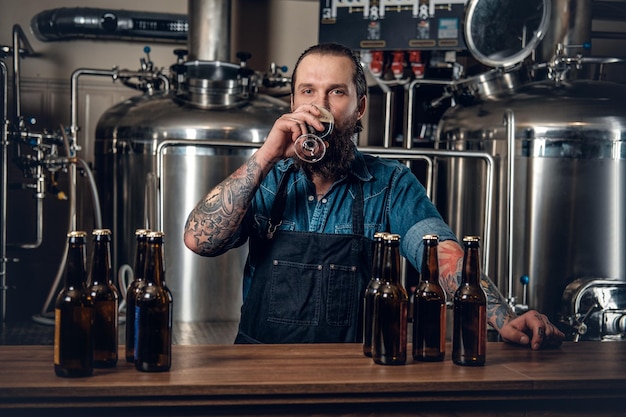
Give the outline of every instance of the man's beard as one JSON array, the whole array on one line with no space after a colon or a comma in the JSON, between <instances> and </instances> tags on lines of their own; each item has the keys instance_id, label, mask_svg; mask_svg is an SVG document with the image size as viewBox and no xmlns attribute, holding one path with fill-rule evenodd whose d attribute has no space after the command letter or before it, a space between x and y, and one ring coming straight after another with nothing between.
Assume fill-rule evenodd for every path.
<instances>
[{"instance_id":1,"label":"man's beard","mask_svg":"<svg viewBox=\"0 0 626 417\"><path fill-rule=\"evenodd\" d=\"M354 151L356 147L354 140L358 118L357 111L353 116L346 120L341 125L335 124L334 128L330 135L324 138L328 145L324 158L316 163L308 163L303 161L298 158L294 158L294 165L305 172L310 179L314 176L319 176L326 180L335 180L349 173L354 156Z\"/></svg>"}]
</instances>

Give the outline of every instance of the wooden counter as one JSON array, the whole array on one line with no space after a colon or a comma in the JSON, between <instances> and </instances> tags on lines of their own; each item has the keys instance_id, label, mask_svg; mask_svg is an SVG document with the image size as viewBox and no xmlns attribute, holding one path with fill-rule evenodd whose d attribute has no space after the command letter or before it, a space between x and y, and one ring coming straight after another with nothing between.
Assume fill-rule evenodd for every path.
<instances>
[{"instance_id":1,"label":"wooden counter","mask_svg":"<svg viewBox=\"0 0 626 417\"><path fill-rule=\"evenodd\" d=\"M544 415L626 415L626 342L570 342L555 350L535 351L502 343L488 343L487 366L475 368L455 366L449 358L449 346L446 360L441 363L416 363L411 360L404 366L393 367L377 365L361 354L361 346L356 344L316 345L214 345L174 346L173 367L168 373L140 373L123 360L112 370L96 369L94 377L75 379L56 378L53 369L53 346L0 346L0 416L26 415L31 416L120 416L133 415L168 416L191 415L380 415L481 415L515 416Z\"/></svg>"}]
</instances>

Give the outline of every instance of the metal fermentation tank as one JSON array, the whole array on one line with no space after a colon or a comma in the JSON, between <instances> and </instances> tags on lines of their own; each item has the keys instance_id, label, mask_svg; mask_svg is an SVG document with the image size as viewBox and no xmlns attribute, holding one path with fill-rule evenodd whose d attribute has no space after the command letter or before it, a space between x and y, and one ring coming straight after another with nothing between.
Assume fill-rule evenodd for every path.
<instances>
[{"instance_id":1,"label":"metal fermentation tank","mask_svg":"<svg viewBox=\"0 0 626 417\"><path fill-rule=\"evenodd\" d=\"M469 80L456 87L460 104L445 112L438 128L438 146L443 149L483 151L493 155L497 160L491 243L489 270L491 276L505 294L523 310L524 306L544 312L556 322L562 310L561 299L568 284L578 279L593 279L626 281L626 196L626 85L568 77L567 57L555 55L552 62L530 68L512 64L527 57L540 41L546 28L564 36L568 25L558 27L549 12L560 13L567 4L559 0L545 2L534 0L530 8L544 13L522 16L523 9L512 13L510 21L496 17L498 10L514 10L526 3L516 1L498 3L496 10L484 10L490 3L470 2L466 34L490 32L484 29L491 25L494 37L468 42L478 60L497 69ZM485 189L485 169L480 163L462 159L443 163L443 180L451 197L444 209L455 232L461 235L482 232L485 207L479 203ZM518 53L508 50L520 40L508 42L506 34L514 31L524 19L523 32L526 49ZM594 63L593 59L578 58L580 63Z\"/></svg>"},{"instance_id":2,"label":"metal fermentation tank","mask_svg":"<svg viewBox=\"0 0 626 417\"><path fill-rule=\"evenodd\" d=\"M254 147L244 145L263 142L274 121L285 110L285 102L249 91L250 70L228 62L230 47L230 2L189 0L190 25L188 43L188 60L180 65L178 88L172 92L140 95L113 106L101 118L96 128L95 169L102 202L103 222L114 230L113 254L116 267L127 264L132 266L135 248L134 231L138 228L161 228L165 233L166 280L174 299L174 321L238 321L242 299L242 276L247 250L243 247L215 258L203 258L188 250L183 243L183 231L187 215L206 193L235 170L254 152Z\"/></svg>"}]
</instances>

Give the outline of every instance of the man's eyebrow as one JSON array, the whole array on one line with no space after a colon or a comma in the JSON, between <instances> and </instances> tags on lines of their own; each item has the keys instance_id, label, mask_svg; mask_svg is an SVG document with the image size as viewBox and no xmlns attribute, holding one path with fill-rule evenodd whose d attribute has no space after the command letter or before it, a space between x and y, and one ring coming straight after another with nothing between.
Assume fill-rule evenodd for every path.
<instances>
[{"instance_id":1,"label":"man's eyebrow","mask_svg":"<svg viewBox=\"0 0 626 417\"><path fill-rule=\"evenodd\" d=\"M349 86L343 83L338 83L336 84L331 84L328 89L330 90L339 89L347 89L348 87ZM312 83L300 83L302 84L298 84L297 88L299 89L306 88L313 88L316 86Z\"/></svg>"}]
</instances>

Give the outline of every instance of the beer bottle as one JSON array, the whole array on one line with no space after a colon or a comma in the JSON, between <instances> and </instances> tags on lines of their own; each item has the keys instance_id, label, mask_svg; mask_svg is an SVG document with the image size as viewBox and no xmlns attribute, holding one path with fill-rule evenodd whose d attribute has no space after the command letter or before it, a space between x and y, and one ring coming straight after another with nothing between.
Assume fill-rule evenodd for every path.
<instances>
[{"instance_id":1,"label":"beer bottle","mask_svg":"<svg viewBox=\"0 0 626 417\"><path fill-rule=\"evenodd\" d=\"M373 307L374 297L380 285L383 262L383 257L384 253L383 246L383 239L386 234L385 232L376 232L374 235L374 244L372 270L372 275L364 294L363 323L363 352L365 356L372 357L372 333Z\"/></svg>"},{"instance_id":2,"label":"beer bottle","mask_svg":"<svg viewBox=\"0 0 626 417\"><path fill-rule=\"evenodd\" d=\"M171 293L165 284L165 272L163 246L164 233L160 232L149 232L147 236L147 243L144 274L144 284L139 291L136 299L135 314L135 347L136 351L135 366L137 370L151 372L168 371L171 365L172 299Z\"/></svg>"},{"instance_id":3,"label":"beer bottle","mask_svg":"<svg viewBox=\"0 0 626 417\"><path fill-rule=\"evenodd\" d=\"M54 368L56 376L65 377L80 377L93 375L93 351L94 335L93 331L94 311L93 302L86 286L87 273L86 268L86 231L74 231L67 235L69 248L63 288L59 292L55 304L54 355Z\"/></svg>"},{"instance_id":4,"label":"beer bottle","mask_svg":"<svg viewBox=\"0 0 626 417\"><path fill-rule=\"evenodd\" d=\"M138 229L135 231L136 243L136 250L133 271L133 280L128 286L126 293L126 315L125 338L125 356L127 362L134 363L135 357L135 314L136 298L139 291L144 284L143 274L144 274L146 250L147 245L146 241L149 230L145 229Z\"/></svg>"},{"instance_id":5,"label":"beer bottle","mask_svg":"<svg viewBox=\"0 0 626 417\"><path fill-rule=\"evenodd\" d=\"M462 275L462 281L454 296L453 336L452 359L456 365L477 366L484 365L486 357L486 346L487 334L486 311L487 305L485 293L480 284L480 276L479 237L473 236L468 236L463 238L464 248L464 253Z\"/></svg>"},{"instance_id":6,"label":"beer bottle","mask_svg":"<svg viewBox=\"0 0 626 417\"><path fill-rule=\"evenodd\" d=\"M92 233L94 245L93 249L91 275L89 289L94 305L94 368L110 368L116 366L118 359L118 308L119 298L117 288L113 285L111 261L111 231L107 229L95 229Z\"/></svg>"},{"instance_id":7,"label":"beer bottle","mask_svg":"<svg viewBox=\"0 0 626 417\"><path fill-rule=\"evenodd\" d=\"M421 278L414 295L413 334L413 347L412 352L414 360L423 361L442 361L445 356L446 314L446 300L444 291L439 282L438 253L438 235L425 235L423 239L424 249L421 270Z\"/></svg>"},{"instance_id":8,"label":"beer bottle","mask_svg":"<svg viewBox=\"0 0 626 417\"><path fill-rule=\"evenodd\" d=\"M400 236L396 234L388 234L384 240L384 253L382 275L382 281L374 298L374 308L372 342L372 356L375 363L386 365L402 365L406 363L407 343L407 327L408 295L400 280L400 255L399 250Z\"/></svg>"}]
</instances>

